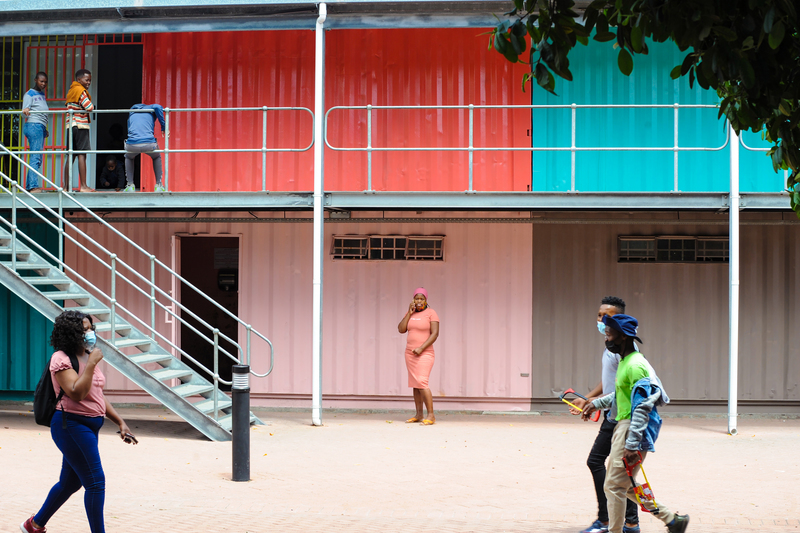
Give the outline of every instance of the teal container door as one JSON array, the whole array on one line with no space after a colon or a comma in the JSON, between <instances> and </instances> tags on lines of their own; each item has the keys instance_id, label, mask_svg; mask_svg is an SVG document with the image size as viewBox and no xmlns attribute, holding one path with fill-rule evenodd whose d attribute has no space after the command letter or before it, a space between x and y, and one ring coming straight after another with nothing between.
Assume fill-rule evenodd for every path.
<instances>
[{"instance_id":1,"label":"teal container door","mask_svg":"<svg viewBox=\"0 0 800 533\"><path fill-rule=\"evenodd\" d=\"M629 192L665 192L674 190L674 151L621 152L612 149L622 147L674 147L674 108L663 109L578 109L576 116L576 146L605 148L609 150L593 152L576 152L576 191ZM617 64L617 52L611 43L592 42L588 47L577 45L570 58L574 82L557 78L556 97L537 87L531 88L533 105L685 104L718 104L716 92L704 90L697 85L689 90L687 77L672 81L669 75L672 68L682 62L684 55L672 43L650 44L650 55L635 56L633 74L629 78L620 73ZM729 186L729 147L719 151L699 152L680 152L678 158L678 191L725 192ZM682 109L678 117L678 146L716 148L725 145L727 122L717 118L717 109ZM532 190L537 191L569 191L571 187L571 152L534 152L532 160ZM534 147L571 147L571 109L534 109L532 113L532 142ZM742 191L779 191L780 179L763 153L742 151Z\"/></svg>"},{"instance_id":2,"label":"teal container door","mask_svg":"<svg viewBox=\"0 0 800 533\"><path fill-rule=\"evenodd\" d=\"M0 398L15 398L30 397L52 352L49 342L52 326L50 322L4 286L0 284ZM18 228L54 255L58 254L58 237L57 232L44 223L20 223ZM21 396L15 393L26 393Z\"/></svg>"}]
</instances>

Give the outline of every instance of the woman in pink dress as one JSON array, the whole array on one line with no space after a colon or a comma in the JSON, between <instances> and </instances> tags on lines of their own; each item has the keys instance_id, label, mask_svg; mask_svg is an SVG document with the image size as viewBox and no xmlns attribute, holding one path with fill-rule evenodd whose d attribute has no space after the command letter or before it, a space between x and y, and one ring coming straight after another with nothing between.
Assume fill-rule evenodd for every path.
<instances>
[{"instance_id":1,"label":"woman in pink dress","mask_svg":"<svg viewBox=\"0 0 800 533\"><path fill-rule=\"evenodd\" d=\"M427 305L427 291L423 288L418 288L406 314L397 327L401 334L408 332L407 343L405 351L405 358L408 371L408 385L412 387L416 411L414 416L405 422L410 423L421 422L425 425L433 425L435 421L432 398L428 382L431 370L434 363L434 354L433 345L439 334L439 318L436 312ZM423 419L423 403L429 416Z\"/></svg>"}]
</instances>

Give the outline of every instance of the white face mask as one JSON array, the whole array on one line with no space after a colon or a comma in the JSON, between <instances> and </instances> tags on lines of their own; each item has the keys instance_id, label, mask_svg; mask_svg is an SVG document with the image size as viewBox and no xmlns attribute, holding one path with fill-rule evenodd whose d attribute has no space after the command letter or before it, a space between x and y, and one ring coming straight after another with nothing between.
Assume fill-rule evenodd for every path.
<instances>
[{"instance_id":1,"label":"white face mask","mask_svg":"<svg viewBox=\"0 0 800 533\"><path fill-rule=\"evenodd\" d=\"M96 344L96 334L94 330L90 330L85 332L85 338L84 340L86 349L90 350L93 349Z\"/></svg>"},{"instance_id":2,"label":"white face mask","mask_svg":"<svg viewBox=\"0 0 800 533\"><path fill-rule=\"evenodd\" d=\"M598 321L597 324L597 328L599 332L599 333L604 335L605 333L606 326L605 325L602 321Z\"/></svg>"}]
</instances>

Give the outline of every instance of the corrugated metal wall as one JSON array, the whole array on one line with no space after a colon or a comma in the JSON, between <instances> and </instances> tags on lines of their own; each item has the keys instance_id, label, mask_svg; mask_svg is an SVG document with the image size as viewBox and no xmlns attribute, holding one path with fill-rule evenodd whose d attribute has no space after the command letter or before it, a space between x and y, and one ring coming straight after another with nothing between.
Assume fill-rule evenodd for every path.
<instances>
[{"instance_id":1,"label":"corrugated metal wall","mask_svg":"<svg viewBox=\"0 0 800 533\"><path fill-rule=\"evenodd\" d=\"M471 28L438 30L435 47L431 45L429 29L381 30L335 30L327 33L326 80L326 106L405 105L530 105L530 93L523 93L519 87L525 66L511 64L493 51L487 51L487 36L479 36L484 30ZM468 189L468 156L466 152L376 152L373 156L373 188L377 190L414 191L460 191ZM469 145L468 110L379 110L372 113L373 147L465 147ZM475 152L474 189L484 191L524 191L529 184L530 153ZM529 146L530 113L526 110L481 110L474 113L474 146ZM362 152L334 152L327 150L325 188L331 190L363 190L367 188L367 155ZM328 139L332 145L342 147L367 147L367 111L339 111L329 114Z\"/></svg>"},{"instance_id":2,"label":"corrugated metal wall","mask_svg":"<svg viewBox=\"0 0 800 533\"><path fill-rule=\"evenodd\" d=\"M314 33L309 31L278 31L146 34L143 39L144 55L143 97L146 103L158 103L171 108L208 107L221 108L259 106L313 108ZM173 191L254 191L262 189L262 158L260 153L172 154L169 158L169 188ZM262 111L242 111L238 112L196 112L171 114L170 148L262 148ZM267 190L293 191L313 189L313 155L311 150L300 153L267 153ZM267 148L302 148L309 145L313 135L313 121L308 113L295 111L268 111ZM146 163L143 167L146 185L153 189L152 167Z\"/></svg>"},{"instance_id":3,"label":"corrugated metal wall","mask_svg":"<svg viewBox=\"0 0 800 533\"><path fill-rule=\"evenodd\" d=\"M52 326L50 322L3 286L0 284L0 391L32 391L35 387L47 361L52 353L52 349L49 343ZM19 224L21 230L52 253L58 255L58 234L43 223L27 223L23 222Z\"/></svg>"},{"instance_id":4,"label":"corrugated metal wall","mask_svg":"<svg viewBox=\"0 0 800 533\"><path fill-rule=\"evenodd\" d=\"M595 329L596 314L601 298L608 295L620 296L628 303L627 313L639 318L643 353L650 359L673 399L726 399L728 378L728 264L617 264L617 235L726 235L725 226L657 225L632 223L628 225L534 225L534 295L533 326L535 367L533 397L552 396L554 390L591 388L599 381L602 338ZM793 324L799 319L794 293L799 281L800 250L796 226L742 226L740 365L739 381L740 399L799 399L797 348L800 336ZM653 218L645 212L639 218Z\"/></svg>"},{"instance_id":5,"label":"corrugated metal wall","mask_svg":"<svg viewBox=\"0 0 800 533\"><path fill-rule=\"evenodd\" d=\"M395 331L415 286L424 285L430 292L430 302L442 319L442 334L436 345L437 361L430 381L435 396L475 398L478 406L481 398L551 398L564 388L590 389L599 379L602 339L594 326L600 298L614 293L629 302L628 312L641 320L642 351L650 358L674 399L725 399L727 395L728 268L726 264L618 264L616 258L618 235L725 235L725 225L669 225L670 214L643 213L625 216L635 219L665 218L665 223L495 224L434 223L326 223L326 255L332 234L445 234L445 263L331 261L325 262L323 392L343 396L387 396L408 394L403 357L404 337ZM240 316L275 341L276 369L270 378L253 382L253 392L281 395L308 394L311 386L311 223L244 224L200 223L155 224L134 222L115 226L161 256L169 258L169 238L176 232L242 235ZM800 400L797 379L800 363L796 356L798 307L792 297L800 281L798 227L746 225L742 227L741 399ZM255 345L253 365L257 372L267 369L266 350ZM73 262L104 284L104 276L76 256ZM129 389L125 381L109 371L109 389ZM136 298L131 306L149 316L146 298ZM98 234L101 242L113 245L115 240ZM159 314L160 331L170 331ZM120 301L127 306L129 295L121 292ZM86 225L93 234L98 233L97 225ZM167 291L166 279L158 278Z\"/></svg>"},{"instance_id":6,"label":"corrugated metal wall","mask_svg":"<svg viewBox=\"0 0 800 533\"><path fill-rule=\"evenodd\" d=\"M673 81L669 75L672 68L682 62L685 55L671 43L651 44L649 56L636 56L633 74L629 77L622 75L617 68L617 52L610 43L594 43L589 47L578 46L571 55L570 65L575 81L571 83L557 77L556 97L542 90L532 91L534 104L577 104L596 105L619 104L717 104L719 99L714 91L704 91L697 85L691 90L685 77ZM673 191L673 152L598 152L577 152L576 190L582 191ZM672 147L674 143L673 109L579 109L577 113L576 147ZM729 186L729 153L727 149L717 152L682 152L679 156L679 191L727 191ZM679 147L716 147L724 145L726 124L717 118L717 109L702 110L680 110L679 115ZM534 191L570 190L570 152L538 152L534 154L532 171ZM569 147L571 143L571 109L533 111L533 146L550 146ZM773 172L770 161L763 153L741 151L741 191L781 191L781 177ZM747 145L765 146L756 135L747 134Z\"/></svg>"},{"instance_id":7,"label":"corrugated metal wall","mask_svg":"<svg viewBox=\"0 0 800 533\"><path fill-rule=\"evenodd\" d=\"M341 105L419 105L528 104L529 96L518 89L524 67L511 65L495 53L486 51L486 36L479 37L480 29L437 30L441 39L435 48L428 47L427 30L335 30L327 33L326 108ZM172 107L301 106L313 109L314 32L255 32L170 34L145 35L143 100ZM466 190L468 186L467 153L376 153L373 159L373 187L378 190ZM468 111L373 111L373 147L468 146ZM170 189L176 191L261 190L261 154L175 154L170 156ZM172 114L170 148L262 147L261 112ZM479 190L525 190L529 182L530 153L475 153L475 187ZM530 115L526 110L484 111L475 112L475 146L529 146ZM312 155L310 151L300 154L267 154L267 190L312 190ZM326 190L364 190L367 186L366 153L326 152ZM268 147L305 147L311 138L312 122L306 113L281 112L269 115ZM333 146L366 147L366 111L333 112L328 130ZM142 165L151 177L149 165Z\"/></svg>"},{"instance_id":8,"label":"corrugated metal wall","mask_svg":"<svg viewBox=\"0 0 800 533\"><path fill-rule=\"evenodd\" d=\"M523 224L466 225L462 224L326 224L326 250L334 233L446 234L447 261L440 263L382 262L359 263L325 260L324 392L330 394L369 395L404 395L410 393L403 357L405 338L396 329L417 286L426 286L431 294L431 304L442 317L442 334L435 346L437 358L430 384L437 396L528 397L531 379L519 376L530 371L530 332L531 226ZM252 381L253 393L311 393L311 223L236 224L145 224L136 222L114 226L161 257L169 257L170 236L177 232L242 235L240 316L274 341L276 356L275 372L267 379ZM72 248L67 257L102 288L108 286L108 276ZM118 291L118 301L149 319L148 300L129 291ZM104 245L117 249L124 260L131 255L96 224L81 225ZM253 369L261 373L268 367L268 355L264 346L254 343ZM107 371L108 389L131 389L130 384L113 371ZM158 314L159 330L167 334L170 328ZM169 290L166 278L158 278L163 289ZM143 273L149 271L147 264L136 263Z\"/></svg>"}]
</instances>

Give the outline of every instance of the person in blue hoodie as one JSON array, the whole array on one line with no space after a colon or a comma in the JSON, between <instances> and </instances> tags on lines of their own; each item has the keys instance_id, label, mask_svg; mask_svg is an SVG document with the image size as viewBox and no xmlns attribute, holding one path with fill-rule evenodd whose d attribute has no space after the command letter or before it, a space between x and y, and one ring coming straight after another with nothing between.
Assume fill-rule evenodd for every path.
<instances>
[{"instance_id":1,"label":"person in blue hoodie","mask_svg":"<svg viewBox=\"0 0 800 533\"><path fill-rule=\"evenodd\" d=\"M34 87L25 93L23 97L23 107L22 112L26 119L23 132L27 139L31 151L42 151L44 147L44 140L49 136L47 128L49 120L49 115L41 112L49 110L45 94L49 76L44 72L38 72L35 77ZM30 155L29 165L33 168L28 169L25 185L26 190L30 192L37 192L41 190L38 176L35 172L40 172L43 154L39 153Z\"/></svg>"},{"instance_id":2,"label":"person in blue hoodie","mask_svg":"<svg viewBox=\"0 0 800 533\"><path fill-rule=\"evenodd\" d=\"M615 403L617 410L617 424L614 430L604 488L607 499L610 533L621 533L625 521L626 499L636 500L633 487L625 467L626 462L631 465L639 464L633 471L634 478L648 453L653 451L661 424L661 420L657 413L657 406L670 402L661 383L651 365L638 350L634 341L643 344L637 336L638 322L634 317L624 314L603 316L606 348L612 353L619 353L620 359L615 381L615 391L592 401L585 406L582 415L587 420L596 409L608 409ZM659 499L657 508L647 501L645 507L667 526L669 533L684 533L688 527L689 516L671 512Z\"/></svg>"},{"instance_id":3,"label":"person in blue hoodie","mask_svg":"<svg viewBox=\"0 0 800 533\"><path fill-rule=\"evenodd\" d=\"M162 183L162 177L163 171L161 154L153 152L159 149L154 133L156 119L160 123L162 137L166 129L162 105L157 104L147 105L139 103L132 106L130 110L150 110L154 112L130 112L127 124L128 137L125 143L125 168L127 184L123 192L135 192L134 177L134 160L140 154L145 153L151 158L156 179L155 192L167 192Z\"/></svg>"}]
</instances>

